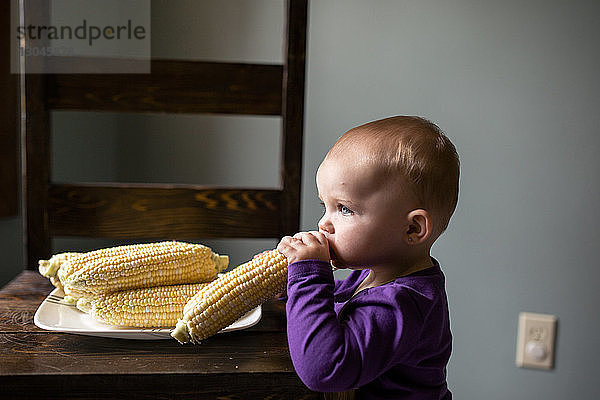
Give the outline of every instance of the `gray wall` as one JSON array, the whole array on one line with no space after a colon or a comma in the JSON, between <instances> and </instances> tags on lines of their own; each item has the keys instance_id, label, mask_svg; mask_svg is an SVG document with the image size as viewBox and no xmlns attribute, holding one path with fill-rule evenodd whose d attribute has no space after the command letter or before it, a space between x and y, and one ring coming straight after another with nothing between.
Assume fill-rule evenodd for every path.
<instances>
[{"instance_id":1,"label":"gray wall","mask_svg":"<svg viewBox=\"0 0 600 400\"><path fill-rule=\"evenodd\" d=\"M436 121L456 144L462 159L461 193L458 208L448 231L432 249L446 271L455 349L448 369L450 385L459 400L596 398L595 377L600 374L600 351L597 345L600 319L594 309L600 302L600 277L594 257L599 235L600 180L596 177L600 167L600 106L599 1L450 1L313 0L310 9L302 227L313 228L321 213L314 186L314 173L327 148L347 129L370 120L396 114L418 114ZM55 180L85 180L176 181L276 187L278 175L270 167L276 163L278 118L139 116L57 113L54 124L56 144L71 146L72 151L56 150ZM153 2L153 54L163 57L198 58L267 62L281 61L279 18L284 11L280 1L266 0L257 3L235 1L224 15L217 12L217 1L203 2L202 10L192 1ZM559 316L556 367L553 371L520 370L514 364L518 312L522 311L550 313ZM8 280L21 268L20 219L0 220L1 245L5 270L0 271L0 283ZM239 262L251 256L253 251L270 246L272 241L218 241L213 245ZM56 248L95 247L98 242L60 240ZM259 30L259 44L252 44L255 29Z\"/></svg>"}]
</instances>

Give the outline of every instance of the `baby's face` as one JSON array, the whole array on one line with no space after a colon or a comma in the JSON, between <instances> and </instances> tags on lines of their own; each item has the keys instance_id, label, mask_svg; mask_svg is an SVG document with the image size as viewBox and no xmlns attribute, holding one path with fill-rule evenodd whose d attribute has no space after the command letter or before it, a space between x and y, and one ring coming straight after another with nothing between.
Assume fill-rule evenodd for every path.
<instances>
[{"instance_id":1,"label":"baby's face","mask_svg":"<svg viewBox=\"0 0 600 400\"><path fill-rule=\"evenodd\" d=\"M324 233L329 242L333 265L339 268L366 268L373 266L393 263L402 258L402 252L406 249L402 238L408 226L407 214L416 207L412 196L404 193L402 189L376 167L359 154L348 152L326 158L320 166L317 173L317 185L319 196L325 208L323 216L319 222L319 230Z\"/></svg>"}]
</instances>

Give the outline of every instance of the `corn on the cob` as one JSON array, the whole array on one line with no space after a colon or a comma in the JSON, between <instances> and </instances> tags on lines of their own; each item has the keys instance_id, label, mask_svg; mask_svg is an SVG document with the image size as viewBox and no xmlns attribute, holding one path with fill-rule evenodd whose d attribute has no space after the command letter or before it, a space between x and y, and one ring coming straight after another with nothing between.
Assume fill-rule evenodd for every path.
<instances>
[{"instance_id":1,"label":"corn on the cob","mask_svg":"<svg viewBox=\"0 0 600 400\"><path fill-rule=\"evenodd\" d=\"M196 343L213 335L237 320L246 313L285 289L287 278L287 259L275 249L259 255L252 260L233 269L209 284L203 289L186 304L184 315L178 322L171 335L181 343L191 342Z\"/></svg>"},{"instance_id":2,"label":"corn on the cob","mask_svg":"<svg viewBox=\"0 0 600 400\"><path fill-rule=\"evenodd\" d=\"M74 255L57 255L47 261L40 261L40 272L51 279L58 277L66 294L75 298L131 289L164 285L206 282L213 280L219 272L228 266L228 256L220 256L204 245L172 241L163 242L129 245L107 248Z\"/></svg>"},{"instance_id":3,"label":"corn on the cob","mask_svg":"<svg viewBox=\"0 0 600 400\"><path fill-rule=\"evenodd\" d=\"M109 293L90 298L84 297L78 299L77 308L84 312L89 313L94 319L107 324L119 326L151 328L168 327L174 327L181 316L185 305L191 297L209 283L199 283L191 284L160 286Z\"/></svg>"},{"instance_id":4,"label":"corn on the cob","mask_svg":"<svg viewBox=\"0 0 600 400\"><path fill-rule=\"evenodd\" d=\"M38 260L38 267L40 274L44 276L49 278L50 282L56 287L63 290L63 286L57 276L57 273L60 267L66 263L70 259L82 253L75 252L67 252L54 255L48 260Z\"/></svg>"}]
</instances>

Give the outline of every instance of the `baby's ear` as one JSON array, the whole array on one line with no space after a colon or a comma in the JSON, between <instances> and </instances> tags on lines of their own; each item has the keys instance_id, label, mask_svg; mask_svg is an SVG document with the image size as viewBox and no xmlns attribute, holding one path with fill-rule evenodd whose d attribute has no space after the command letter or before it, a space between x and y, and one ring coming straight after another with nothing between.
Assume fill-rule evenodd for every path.
<instances>
[{"instance_id":1,"label":"baby's ear","mask_svg":"<svg viewBox=\"0 0 600 400\"><path fill-rule=\"evenodd\" d=\"M405 234L405 242L409 245L421 244L431 237L433 228L433 222L430 213L423 209L415 209L407 214L408 228Z\"/></svg>"}]
</instances>

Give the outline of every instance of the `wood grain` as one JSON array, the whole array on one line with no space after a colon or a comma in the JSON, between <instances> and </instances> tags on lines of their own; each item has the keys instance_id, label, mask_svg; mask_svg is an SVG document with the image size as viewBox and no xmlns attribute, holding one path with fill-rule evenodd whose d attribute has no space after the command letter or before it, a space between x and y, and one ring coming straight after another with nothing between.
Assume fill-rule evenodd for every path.
<instances>
[{"instance_id":1,"label":"wood grain","mask_svg":"<svg viewBox=\"0 0 600 400\"><path fill-rule=\"evenodd\" d=\"M0 291L0 360L0 398L20 399L33 398L91 399L96 398L185 399L319 399L320 395L307 389L297 377L290 360L285 331L285 304L274 300L263 304L263 316L259 324L246 330L215 335L198 345L180 345L174 340L124 340L44 331L34 326L32 316L42 300L52 288L46 279L32 271L25 271Z\"/></svg>"},{"instance_id":2,"label":"wood grain","mask_svg":"<svg viewBox=\"0 0 600 400\"><path fill-rule=\"evenodd\" d=\"M220 334L205 340L199 345L181 345L173 339L159 340L133 340L106 338L81 335L74 337L68 334L15 332L0 334L0 357L4 360L0 367L0 375L4 372L10 371L15 374L41 374L51 371L69 374L84 370L88 373L157 373L192 372L199 374L260 372L293 372L284 334L265 332L238 331L230 333ZM114 367L108 370L105 363L109 360L113 362ZM44 361L39 363L27 362L33 358ZM14 350L18 343L18 351Z\"/></svg>"},{"instance_id":3,"label":"wood grain","mask_svg":"<svg viewBox=\"0 0 600 400\"><path fill-rule=\"evenodd\" d=\"M214 113L276 115L281 115L281 91L282 69L281 65L162 60L151 60L151 74L57 74L48 76L48 104L52 109L75 110L91 110L125 112L187 113ZM70 63L85 63L90 61L83 59L72 59Z\"/></svg>"},{"instance_id":4,"label":"wood grain","mask_svg":"<svg viewBox=\"0 0 600 400\"><path fill-rule=\"evenodd\" d=\"M50 253L51 245L48 227L47 192L50 174L50 139L47 131L50 125L50 116L43 99L45 95L45 75L30 75L25 79L25 95L26 103L24 111L25 117L25 122L27 133L22 144L22 156L24 160L24 176L22 183L26 206L24 212L24 244L27 252L26 267L33 268L37 266L37 260L45 257Z\"/></svg>"},{"instance_id":5,"label":"wood grain","mask_svg":"<svg viewBox=\"0 0 600 400\"><path fill-rule=\"evenodd\" d=\"M24 224L23 241L27 254L25 264L27 268L37 267L37 260L48 254L51 248L50 235L48 229L47 198L47 190L50 175L51 155L49 132L51 125L50 115L45 101L46 95L46 75L26 73L23 76L21 93L24 98L20 98L21 110L21 119L25 133L21 141L23 174L22 185L24 207L23 214ZM23 17L24 26L42 24L49 19L49 4L45 2L40 2L31 7L29 2L25 0L19 0L19 5L26 11ZM21 62L25 70L43 70L44 57L25 57L21 55ZM30 48L31 44L27 39L24 44L26 49ZM43 46L43 42L37 41L36 45Z\"/></svg>"},{"instance_id":6,"label":"wood grain","mask_svg":"<svg viewBox=\"0 0 600 400\"><path fill-rule=\"evenodd\" d=\"M303 125L307 0L287 0L284 65L231 64L164 60L153 60L150 74L91 74L25 75L22 117L25 130L23 146L25 206L24 233L28 268L36 268L38 259L51 255L51 236L58 235L96 236L123 238L276 237L298 230ZM239 399L315 399L321 396L306 389L294 372L287 347L284 304L274 301L265 303L261 323L247 330L217 335L196 346L182 346L173 341L131 341L42 331L33 324L34 311L52 288L46 280L33 271L26 271L0 291L0 398L42 398ZM195 187L172 185L130 185L124 184L84 185L50 183L50 113L52 109L168 113L220 113L282 115L283 152L282 171L282 190L261 190ZM25 25L34 17L46 16L47 7L26 7Z\"/></svg>"},{"instance_id":7,"label":"wood grain","mask_svg":"<svg viewBox=\"0 0 600 400\"><path fill-rule=\"evenodd\" d=\"M3 56L0 61L0 116L0 217L16 216L18 212L18 152L17 141L19 132L18 99L18 74L11 74L11 59L12 45L10 35L11 2L0 2L0 52Z\"/></svg>"},{"instance_id":8,"label":"wood grain","mask_svg":"<svg viewBox=\"0 0 600 400\"><path fill-rule=\"evenodd\" d=\"M278 235L279 224L280 190L227 189L206 189L201 187L166 185L136 185L116 184L92 185L52 184L49 191L49 224L52 235L66 235L123 238L174 238L241 237L274 237Z\"/></svg>"},{"instance_id":9,"label":"wood grain","mask_svg":"<svg viewBox=\"0 0 600 400\"><path fill-rule=\"evenodd\" d=\"M286 38L284 50L284 80L282 120L283 142L283 155L281 171L283 184L282 213L281 218L282 224L281 231L284 235L293 234L299 231L301 187L304 107L306 36L306 32L308 13L308 0L287 1Z\"/></svg>"},{"instance_id":10,"label":"wood grain","mask_svg":"<svg viewBox=\"0 0 600 400\"><path fill-rule=\"evenodd\" d=\"M52 288L53 287L49 281L49 280L41 276L38 272L26 270L22 272L19 276L8 283L0 289L0 299L7 298L12 298L22 300L31 296L37 298L41 301Z\"/></svg>"},{"instance_id":11,"label":"wood grain","mask_svg":"<svg viewBox=\"0 0 600 400\"><path fill-rule=\"evenodd\" d=\"M299 231L306 44L307 0L287 0L283 65L275 65L162 60L151 60L151 74L26 74L25 79L25 135L23 155L25 168L23 185L25 193L24 234L27 268L36 269L38 259L47 258L52 253L51 238L55 236L75 236L138 239L276 238ZM92 185L59 184L51 182L50 109L169 113L225 113L271 115L282 115L282 135L281 190L266 190L180 187L176 186L144 187L122 184ZM25 22L47 12L47 7L27 7ZM86 63L90 60L76 59L70 61Z\"/></svg>"},{"instance_id":12,"label":"wood grain","mask_svg":"<svg viewBox=\"0 0 600 400\"><path fill-rule=\"evenodd\" d=\"M171 375L155 374L116 374L112 375L91 373L74 375L69 377L53 374L39 375L34 378L28 376L0 377L0 383L3 389L0 397L13 400L22 399L136 399L152 400L170 399L245 400L302 400L323 399L322 395L299 386L297 378L289 374L277 373L262 373L205 375L190 373L180 373Z\"/></svg>"}]
</instances>

